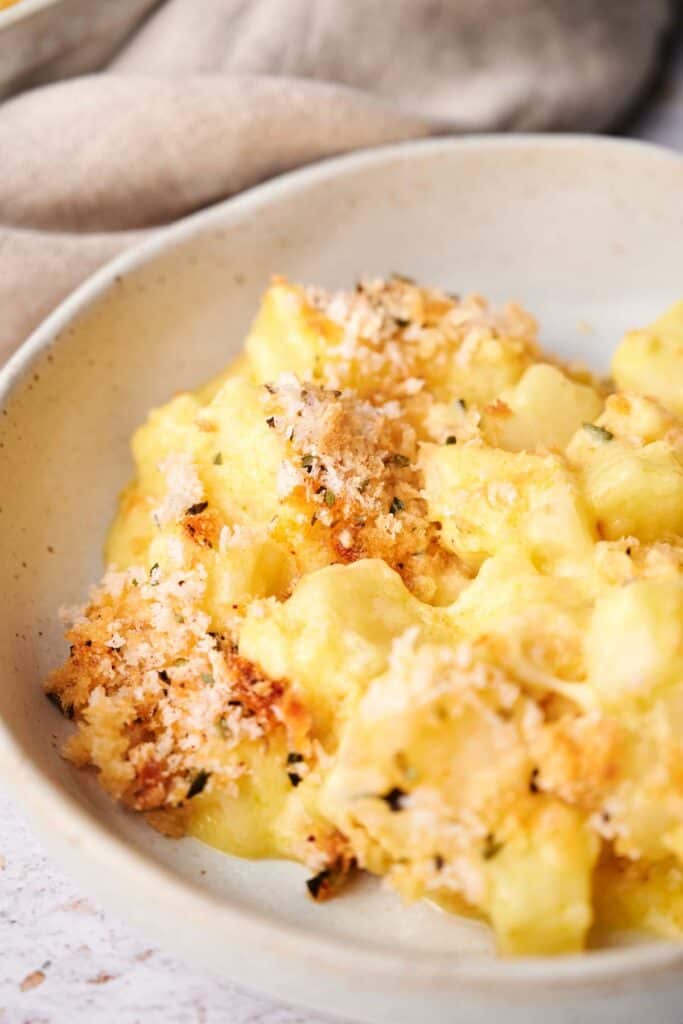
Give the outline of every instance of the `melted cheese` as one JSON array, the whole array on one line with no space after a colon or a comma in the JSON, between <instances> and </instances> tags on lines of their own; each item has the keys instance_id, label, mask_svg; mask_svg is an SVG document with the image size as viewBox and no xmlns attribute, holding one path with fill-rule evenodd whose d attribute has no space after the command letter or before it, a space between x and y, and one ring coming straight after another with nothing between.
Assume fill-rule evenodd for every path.
<instances>
[{"instance_id":1,"label":"melted cheese","mask_svg":"<svg viewBox=\"0 0 683 1024\"><path fill-rule=\"evenodd\" d=\"M137 474L123 495L107 544L108 574L69 625L70 658L48 681L48 693L76 723L65 753L77 764L94 767L107 791L172 835L188 834L239 856L292 858L308 865L313 897L331 896L355 866L385 876L405 899L430 897L449 909L488 918L504 953L558 953L578 950L608 929L628 925L678 935L683 894L683 546L683 359L680 305L647 330L628 334L614 361L619 391L540 352L534 319L514 304L495 311L479 296L460 298L395 277L335 293L273 281L238 362L195 394L184 393L152 412L132 440Z\"/></svg>"}]
</instances>

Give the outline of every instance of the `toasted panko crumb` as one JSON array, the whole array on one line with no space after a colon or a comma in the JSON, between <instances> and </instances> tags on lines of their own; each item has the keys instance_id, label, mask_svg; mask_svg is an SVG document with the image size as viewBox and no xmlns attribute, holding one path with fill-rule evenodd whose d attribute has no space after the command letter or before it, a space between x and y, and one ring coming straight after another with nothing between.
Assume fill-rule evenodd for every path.
<instances>
[{"instance_id":1,"label":"toasted panko crumb","mask_svg":"<svg viewBox=\"0 0 683 1024\"><path fill-rule=\"evenodd\" d=\"M246 767L230 753L244 740L256 741L278 730L299 739L307 728L306 715L283 681L265 678L258 668L240 657L228 636L210 631L209 617L201 608L206 582L201 568L162 575L157 566L149 574L139 567L107 575L67 634L71 653L65 665L51 676L46 687L69 717L75 718L80 728L67 745L66 754L79 765L91 764L98 770L101 783L113 796L139 811L179 806L190 796L216 784L229 785L242 775Z\"/></svg>"},{"instance_id":2,"label":"toasted panko crumb","mask_svg":"<svg viewBox=\"0 0 683 1024\"><path fill-rule=\"evenodd\" d=\"M326 531L332 551L331 561L349 563L362 558L381 558L401 575L406 585L424 601L433 601L435 594L435 579L447 573L463 581L467 578L458 558L441 546L438 525L428 520L426 502L422 496L423 476L417 464L418 442L414 429L403 420L387 415L385 409L360 398L353 390L331 390L300 382L293 374L287 374L264 388L264 408L268 423L289 443L289 456L282 464L279 482L283 498L299 491L308 503L311 526Z\"/></svg>"}]
</instances>

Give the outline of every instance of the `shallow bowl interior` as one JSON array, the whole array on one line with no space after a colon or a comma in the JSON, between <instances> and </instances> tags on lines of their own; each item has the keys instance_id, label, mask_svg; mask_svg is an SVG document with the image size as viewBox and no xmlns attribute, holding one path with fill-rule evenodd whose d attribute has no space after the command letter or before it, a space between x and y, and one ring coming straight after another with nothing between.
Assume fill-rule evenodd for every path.
<instances>
[{"instance_id":1,"label":"shallow bowl interior","mask_svg":"<svg viewBox=\"0 0 683 1024\"><path fill-rule=\"evenodd\" d=\"M658 993L675 991L679 951L661 944L548 962L502 963L493 959L488 931L421 905L408 909L378 886L367 882L323 909L304 898L303 871L294 865L244 862L222 856L192 841L167 841L102 797L91 779L65 765L56 751L65 726L41 694L41 680L65 653L56 609L79 602L101 571L101 545L119 490L132 472L127 439L151 406L214 375L236 353L271 272L329 286L352 284L357 277L399 271L459 292L479 290L495 301L517 298L539 316L543 343L562 354L606 369L610 352L626 327L643 324L683 294L683 163L668 153L636 144L604 140L519 137L410 144L343 158L284 177L169 229L94 276L39 329L0 376L0 585L4 603L0 623L0 763L44 834L90 886L163 940L229 976L286 997L376 1021L417 1021L428 1004L434 1021L481 1019L504 1006L510 1020L535 1020L527 1002L531 982L538 1020L556 1020L559 1003L584 1006L582 1021L596 1020L608 992L624 992L624 1016L612 1000L610 1020L630 1020L634 1008L645 1013L655 980Z\"/></svg>"}]
</instances>

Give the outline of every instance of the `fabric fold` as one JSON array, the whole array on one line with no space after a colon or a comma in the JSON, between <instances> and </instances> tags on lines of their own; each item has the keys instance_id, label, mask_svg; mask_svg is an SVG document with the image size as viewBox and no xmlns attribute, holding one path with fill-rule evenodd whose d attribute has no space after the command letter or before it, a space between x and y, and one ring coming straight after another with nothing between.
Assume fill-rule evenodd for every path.
<instances>
[{"instance_id":1,"label":"fabric fold","mask_svg":"<svg viewBox=\"0 0 683 1024\"><path fill-rule=\"evenodd\" d=\"M342 152L435 134L501 130L600 130L610 127L631 106L651 76L673 11L671 0L573 0L345 0L134 0L127 0L127 18L147 16L121 46L122 12L113 21L111 45L97 41L110 63L98 73L46 85L4 101L0 108L0 356L7 355L57 301L95 267L151 230L282 172ZM71 33L62 60L51 37L49 66L58 74L70 74L90 65L70 56ZM87 18L85 0L59 0L54 13L77 8Z\"/></svg>"}]
</instances>

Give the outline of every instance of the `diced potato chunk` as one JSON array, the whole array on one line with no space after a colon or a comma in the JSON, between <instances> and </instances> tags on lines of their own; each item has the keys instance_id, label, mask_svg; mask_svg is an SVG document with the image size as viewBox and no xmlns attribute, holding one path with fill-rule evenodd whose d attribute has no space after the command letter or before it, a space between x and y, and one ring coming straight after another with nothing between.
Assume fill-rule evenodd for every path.
<instances>
[{"instance_id":1,"label":"diced potato chunk","mask_svg":"<svg viewBox=\"0 0 683 1024\"><path fill-rule=\"evenodd\" d=\"M559 587L555 578L539 572L528 559L516 551L507 551L490 558L483 564L476 578L461 593L449 611L458 630L467 636L497 636L510 651L517 653L541 668L566 679L579 679L583 673L585 631L590 621L591 598L582 582L566 579Z\"/></svg>"},{"instance_id":2,"label":"diced potato chunk","mask_svg":"<svg viewBox=\"0 0 683 1024\"><path fill-rule=\"evenodd\" d=\"M594 892L596 922L592 936L596 944L601 944L628 930L646 931L669 940L680 940L683 933L683 871L672 857L654 864L634 862L626 863L608 860L596 869Z\"/></svg>"},{"instance_id":3,"label":"diced potato chunk","mask_svg":"<svg viewBox=\"0 0 683 1024\"><path fill-rule=\"evenodd\" d=\"M625 700L650 700L657 689L683 679L683 579L672 578L660 580L636 580L620 587L612 588L597 599L587 642L588 669L590 682L606 705L619 707Z\"/></svg>"},{"instance_id":4,"label":"diced potato chunk","mask_svg":"<svg viewBox=\"0 0 683 1024\"><path fill-rule=\"evenodd\" d=\"M592 920L592 874L599 848L598 838L591 833L575 810L558 803L550 803L540 807L528 822L526 829L517 831L488 864L489 895L487 908L497 935L501 952L514 955L555 954L577 952L582 949Z\"/></svg>"},{"instance_id":5,"label":"diced potato chunk","mask_svg":"<svg viewBox=\"0 0 683 1024\"><path fill-rule=\"evenodd\" d=\"M551 365L540 363L529 367L515 386L502 392L484 411L484 435L492 445L511 451L532 450L538 447L563 448L583 421L593 421L601 412L602 400L592 387L575 382Z\"/></svg>"},{"instance_id":6,"label":"diced potato chunk","mask_svg":"<svg viewBox=\"0 0 683 1024\"><path fill-rule=\"evenodd\" d=\"M614 438L595 445L587 457L582 469L582 482L587 501L598 523L601 536L612 541L625 536L634 536L643 541L666 540L671 534L683 532L683 455L677 453L668 442L656 441L638 448Z\"/></svg>"},{"instance_id":7,"label":"diced potato chunk","mask_svg":"<svg viewBox=\"0 0 683 1024\"><path fill-rule=\"evenodd\" d=\"M341 333L340 329L325 319L307 304L302 289L282 281L275 281L265 294L261 308L245 343L245 349L249 360L251 375L256 383L274 382L282 373L289 372L308 380L315 379L314 368L326 348L329 340L338 340Z\"/></svg>"},{"instance_id":8,"label":"diced potato chunk","mask_svg":"<svg viewBox=\"0 0 683 1024\"><path fill-rule=\"evenodd\" d=\"M304 577L284 604L250 608L240 632L240 652L260 665L271 677L291 680L301 688L324 740L334 743L334 733L345 707L352 703L369 679L384 669L393 641L410 627L417 626L428 634L444 636L449 629L445 613L421 603L410 594L399 576L382 561L365 559L346 566L330 566Z\"/></svg>"},{"instance_id":9,"label":"diced potato chunk","mask_svg":"<svg viewBox=\"0 0 683 1024\"><path fill-rule=\"evenodd\" d=\"M116 517L107 536L105 546L105 564L121 569L134 565L143 565L151 564L148 558L149 547L157 533L157 528L152 517L150 501L135 481L127 487L121 495Z\"/></svg>"},{"instance_id":10,"label":"diced potato chunk","mask_svg":"<svg viewBox=\"0 0 683 1024\"><path fill-rule=\"evenodd\" d=\"M678 415L683 415L683 301L673 306L648 328L628 332L614 354L612 368L614 379L621 390L632 391L654 397Z\"/></svg>"},{"instance_id":11,"label":"diced potato chunk","mask_svg":"<svg viewBox=\"0 0 683 1024\"><path fill-rule=\"evenodd\" d=\"M589 559L594 538L592 526L582 498L567 468L558 456L508 452L481 446L437 445L425 444L422 448L421 462L425 476L425 492L430 519L442 522L442 541L471 565L478 566L487 557L506 550L518 548L526 554L538 568L559 570L584 563Z\"/></svg>"},{"instance_id":12,"label":"diced potato chunk","mask_svg":"<svg viewBox=\"0 0 683 1024\"><path fill-rule=\"evenodd\" d=\"M137 481L140 493L159 498L166 492L166 483L163 475L159 468L165 458L180 451L191 453L197 436L194 423L200 404L194 396L183 392L165 405L151 411L145 423L134 433L132 447L137 473Z\"/></svg>"},{"instance_id":13,"label":"diced potato chunk","mask_svg":"<svg viewBox=\"0 0 683 1024\"><path fill-rule=\"evenodd\" d=\"M262 404L262 392L239 377L226 382L210 404L203 408L199 421L197 451L201 464L201 474L210 503L231 523L266 524L278 512L280 505L277 490L277 476L284 454L284 441L266 424L267 414ZM216 465L214 453L221 453L221 463Z\"/></svg>"},{"instance_id":14,"label":"diced potato chunk","mask_svg":"<svg viewBox=\"0 0 683 1024\"><path fill-rule=\"evenodd\" d=\"M666 433L676 426L676 418L656 400L634 393L626 393L618 392L607 397L603 416L598 421L599 425L618 437L644 443L665 439Z\"/></svg>"}]
</instances>

